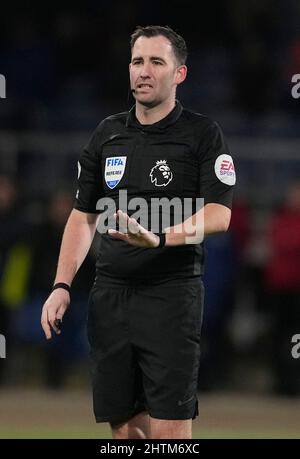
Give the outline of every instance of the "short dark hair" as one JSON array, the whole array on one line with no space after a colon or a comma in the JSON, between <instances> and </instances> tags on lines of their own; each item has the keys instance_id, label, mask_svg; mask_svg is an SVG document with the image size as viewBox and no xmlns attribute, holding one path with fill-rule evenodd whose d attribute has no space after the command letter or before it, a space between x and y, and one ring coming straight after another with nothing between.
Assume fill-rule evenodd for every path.
<instances>
[{"instance_id":1,"label":"short dark hair","mask_svg":"<svg viewBox=\"0 0 300 459\"><path fill-rule=\"evenodd\" d=\"M135 30L131 36L131 42L130 40L131 51L136 41L139 37L143 36L148 38L162 35L167 38L170 42L174 53L176 58L180 65L185 64L187 57L188 52L186 44L184 39L172 29L168 26L161 26L152 25L148 26L138 26Z\"/></svg>"}]
</instances>

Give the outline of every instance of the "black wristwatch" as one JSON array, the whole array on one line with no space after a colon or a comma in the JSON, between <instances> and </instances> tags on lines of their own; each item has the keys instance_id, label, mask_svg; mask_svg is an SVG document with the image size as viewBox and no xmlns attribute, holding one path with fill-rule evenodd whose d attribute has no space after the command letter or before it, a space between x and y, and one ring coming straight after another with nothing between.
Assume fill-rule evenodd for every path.
<instances>
[{"instance_id":1,"label":"black wristwatch","mask_svg":"<svg viewBox=\"0 0 300 459\"><path fill-rule=\"evenodd\" d=\"M55 284L54 284L51 291L55 291L53 290L60 288L67 290L69 293L70 295L71 291L71 287L68 284L60 282Z\"/></svg>"},{"instance_id":2,"label":"black wristwatch","mask_svg":"<svg viewBox=\"0 0 300 459\"><path fill-rule=\"evenodd\" d=\"M164 233L157 233L155 234L159 237L160 241L158 246L156 247L159 248L164 247L166 243L166 234Z\"/></svg>"}]
</instances>

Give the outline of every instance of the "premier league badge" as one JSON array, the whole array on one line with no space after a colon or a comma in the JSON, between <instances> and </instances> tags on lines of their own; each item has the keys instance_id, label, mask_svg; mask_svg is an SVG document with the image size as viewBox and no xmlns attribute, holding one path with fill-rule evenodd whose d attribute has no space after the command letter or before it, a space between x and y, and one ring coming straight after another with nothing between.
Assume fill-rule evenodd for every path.
<instances>
[{"instance_id":1,"label":"premier league badge","mask_svg":"<svg viewBox=\"0 0 300 459\"><path fill-rule=\"evenodd\" d=\"M149 175L151 179L151 182L156 186L166 186L171 182L173 178L173 174L166 160L158 160L160 161L156 161L156 165L152 168Z\"/></svg>"},{"instance_id":2,"label":"premier league badge","mask_svg":"<svg viewBox=\"0 0 300 459\"><path fill-rule=\"evenodd\" d=\"M122 156L120 157L112 157L106 158L105 165L105 171L104 175L105 177L105 181L107 185L110 189L113 189L118 185L122 178L125 170L127 156Z\"/></svg>"}]
</instances>

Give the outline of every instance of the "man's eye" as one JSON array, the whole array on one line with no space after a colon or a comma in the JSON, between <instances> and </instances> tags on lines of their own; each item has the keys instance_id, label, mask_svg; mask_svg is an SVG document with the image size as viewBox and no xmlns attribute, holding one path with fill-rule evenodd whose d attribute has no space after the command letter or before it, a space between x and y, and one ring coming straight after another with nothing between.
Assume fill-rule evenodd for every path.
<instances>
[{"instance_id":1,"label":"man's eye","mask_svg":"<svg viewBox=\"0 0 300 459\"><path fill-rule=\"evenodd\" d=\"M155 65L162 65L162 62L160 61L153 61Z\"/></svg>"}]
</instances>

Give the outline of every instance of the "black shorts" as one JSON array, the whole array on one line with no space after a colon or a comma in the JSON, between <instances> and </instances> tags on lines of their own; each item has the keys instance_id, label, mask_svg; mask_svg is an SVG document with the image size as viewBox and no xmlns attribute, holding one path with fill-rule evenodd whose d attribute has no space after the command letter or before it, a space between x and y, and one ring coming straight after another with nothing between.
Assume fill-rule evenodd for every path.
<instances>
[{"instance_id":1,"label":"black shorts","mask_svg":"<svg viewBox=\"0 0 300 459\"><path fill-rule=\"evenodd\" d=\"M126 421L140 412L147 411L151 417L169 420L194 419L198 414L197 386L200 355L200 338L203 310L204 287L200 277L162 281L158 283L144 283L134 284L115 279L98 277L90 293L87 330L91 351L93 391L93 404L96 421L117 423Z\"/></svg>"}]
</instances>

